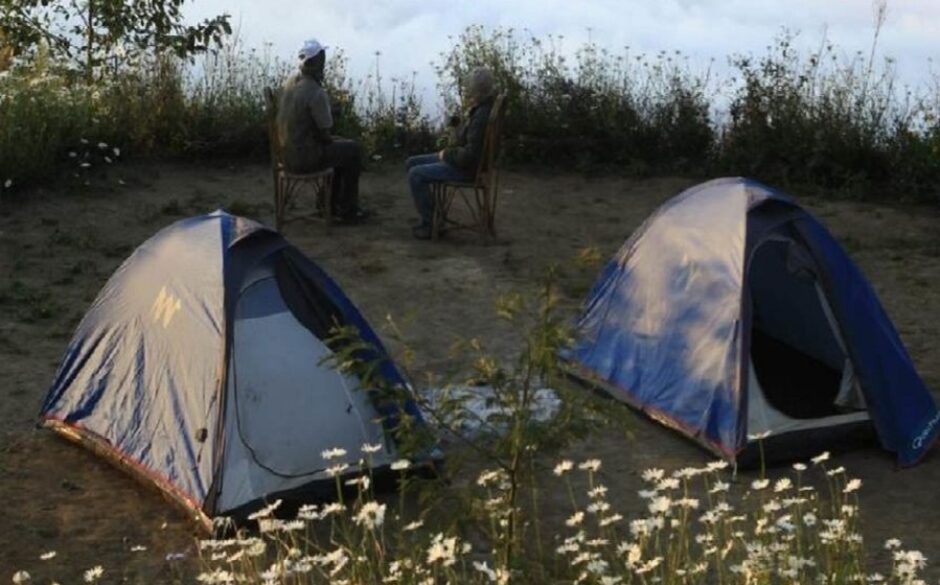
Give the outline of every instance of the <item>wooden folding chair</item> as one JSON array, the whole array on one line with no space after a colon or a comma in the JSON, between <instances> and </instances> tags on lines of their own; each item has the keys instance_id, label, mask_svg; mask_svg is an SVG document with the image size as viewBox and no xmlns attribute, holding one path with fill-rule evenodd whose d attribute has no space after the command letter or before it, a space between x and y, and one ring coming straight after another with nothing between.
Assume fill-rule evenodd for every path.
<instances>
[{"instance_id":1,"label":"wooden folding chair","mask_svg":"<svg viewBox=\"0 0 940 585\"><path fill-rule=\"evenodd\" d=\"M265 87L264 93L268 118L269 136L274 184L275 227L279 230L289 222L311 217L319 217L320 211L329 231L332 222L332 185L334 172L332 167L309 173L291 173L284 162L283 149L277 129L278 94L271 87ZM293 200L298 194L298 188L309 184L313 191L318 212L287 218L287 211L297 202Z\"/></svg>"},{"instance_id":2,"label":"wooden folding chair","mask_svg":"<svg viewBox=\"0 0 940 585\"><path fill-rule=\"evenodd\" d=\"M505 95L498 95L495 100L489 115L480 162L474 180L465 182L438 182L430 184L433 204L432 229L432 240L438 239L442 229L471 229L483 235L496 236L495 216L498 193L498 173L499 149L504 108ZM461 223L449 216L452 205L458 194L470 214L470 221Z\"/></svg>"}]
</instances>

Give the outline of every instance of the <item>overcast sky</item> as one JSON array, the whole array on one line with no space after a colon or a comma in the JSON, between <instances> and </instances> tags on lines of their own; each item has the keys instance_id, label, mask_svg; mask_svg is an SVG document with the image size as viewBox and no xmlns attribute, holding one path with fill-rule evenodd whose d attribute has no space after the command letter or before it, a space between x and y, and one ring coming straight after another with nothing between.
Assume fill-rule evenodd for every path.
<instances>
[{"instance_id":1,"label":"overcast sky","mask_svg":"<svg viewBox=\"0 0 940 585\"><path fill-rule=\"evenodd\" d=\"M422 0L194 0L185 5L185 13L192 21L227 11L245 43L254 47L270 41L273 50L285 59L292 59L303 40L312 36L329 46L341 47L349 58L350 72L359 77L374 64L374 53L380 50L383 76L400 75L416 71L423 95L433 95L435 79L428 63L451 45L447 35L457 35L469 24L527 29L537 35L564 35L564 49L573 50L590 35L600 44L616 51L629 44L631 51L651 53L677 49L691 56L693 64L704 68L712 57L722 69L729 55L737 53L761 53L783 26L801 33L797 41L807 47L817 47L824 33L846 54L870 50L874 26L872 0L505 0L446 1ZM887 0L887 19L878 42L879 55L895 57L902 82L912 85L927 84L936 68L929 62L930 56L940 60L940 0Z\"/></svg>"}]
</instances>

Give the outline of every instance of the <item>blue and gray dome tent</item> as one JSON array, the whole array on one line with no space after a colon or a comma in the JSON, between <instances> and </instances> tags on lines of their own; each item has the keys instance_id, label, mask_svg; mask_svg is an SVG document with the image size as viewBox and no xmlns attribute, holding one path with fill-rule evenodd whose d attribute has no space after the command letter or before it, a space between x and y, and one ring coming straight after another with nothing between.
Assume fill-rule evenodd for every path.
<instances>
[{"instance_id":1,"label":"blue and gray dome tent","mask_svg":"<svg viewBox=\"0 0 940 585\"><path fill-rule=\"evenodd\" d=\"M208 528L216 515L238 516L279 495L336 485L325 468L339 460L325 461L320 452L333 448L346 449L351 472L357 472L359 458L370 457L373 469L382 470L398 457L391 427L402 417L399 409L372 401L356 376L338 371L328 358L336 349L330 332L335 324L352 327L374 349L359 357L378 365L378 374L395 387L406 385L375 333L333 280L277 233L249 220L217 212L176 222L141 245L112 276L79 325L40 413L41 422L64 436L85 445L145 481L151 482ZM364 444L381 445L381 450L365 456L359 451ZM421 422L419 410L409 401L404 410Z\"/></svg>"},{"instance_id":2,"label":"blue and gray dome tent","mask_svg":"<svg viewBox=\"0 0 940 585\"><path fill-rule=\"evenodd\" d=\"M694 187L669 200L637 230L605 268L594 285L578 323L575 344L562 355L568 370L734 462L753 463L759 438L769 458L789 458L815 454L852 435L876 432L884 449L896 454L900 466L915 464L940 434L940 413L869 283L824 226L787 196L758 183L740 178L723 178Z\"/></svg>"}]
</instances>

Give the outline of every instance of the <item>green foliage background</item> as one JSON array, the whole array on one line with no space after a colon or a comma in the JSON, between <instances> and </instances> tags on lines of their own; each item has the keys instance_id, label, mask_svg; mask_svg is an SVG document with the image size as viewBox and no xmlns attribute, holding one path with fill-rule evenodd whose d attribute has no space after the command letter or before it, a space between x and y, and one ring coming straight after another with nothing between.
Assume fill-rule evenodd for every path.
<instances>
[{"instance_id":1,"label":"green foliage background","mask_svg":"<svg viewBox=\"0 0 940 585\"><path fill-rule=\"evenodd\" d=\"M937 201L940 177L940 84L935 77L918 89L897 87L894 61L860 53L846 58L825 41L812 53L796 51L792 34L783 32L764 55L731 56L732 79L718 79L708 70L696 71L681 53L639 55L587 43L566 58L560 37L533 38L511 30L469 26L435 62L442 112L459 108L459 81L474 66L485 65L493 70L509 100L503 151L506 163L640 176L669 173L695 176L746 175L784 187L793 184L810 185L840 196ZM26 51L0 40L0 96L0 184L22 189L68 172L77 176L89 171L81 163L105 164L91 146L101 142L136 157L253 157L262 161L268 152L262 87L280 84L293 68L264 51L247 50L234 38L181 57L171 46L143 49L113 43L89 76L79 62L66 60L43 40ZM443 128L427 113L438 105L422 103L415 78L383 78L377 53L372 71L362 80L349 77L343 53L331 54L328 73L331 95L344 109L335 132L362 140L370 154L393 159L439 147Z\"/></svg>"}]
</instances>

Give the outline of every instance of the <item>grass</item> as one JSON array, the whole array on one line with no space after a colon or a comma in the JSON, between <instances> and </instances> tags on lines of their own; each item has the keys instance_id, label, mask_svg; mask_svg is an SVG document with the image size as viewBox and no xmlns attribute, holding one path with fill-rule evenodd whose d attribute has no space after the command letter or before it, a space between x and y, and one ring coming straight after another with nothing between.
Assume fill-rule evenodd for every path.
<instances>
[{"instance_id":1,"label":"grass","mask_svg":"<svg viewBox=\"0 0 940 585\"><path fill-rule=\"evenodd\" d=\"M765 54L732 56L733 76L720 80L709 69L696 70L680 52L663 52L650 56L588 42L570 54L561 50L561 37L532 37L513 30L470 26L439 57L435 66L444 112L459 107L459 80L473 66L486 65L495 72L508 99L505 152L508 162L642 175L679 172L693 175L742 174L785 186L792 183L815 185L828 194L937 201L940 175L940 80L929 72L921 88L898 88L893 60L876 58L877 31L870 52L846 57L824 38L815 52L797 51L792 33L783 32ZM127 157L267 157L266 124L261 88L281 83L291 68L271 55L268 48L248 51L235 40L189 64L164 54L138 57L93 86L53 63L42 49L0 66L0 193L46 181L52 168L82 185ZM331 56L327 84L341 111L335 132L362 140L370 157L395 158L439 147L442 131L427 115L435 104L421 103L414 76L385 78L378 52L371 72L361 79L350 79L342 51Z\"/></svg>"},{"instance_id":2,"label":"grass","mask_svg":"<svg viewBox=\"0 0 940 585\"><path fill-rule=\"evenodd\" d=\"M609 484L601 459L559 459L560 452L603 426L619 425L624 409L611 409L608 401L565 383L557 363L558 352L571 338L558 274L552 270L536 290L504 294L494 308L519 340L517 356L494 356L479 339L458 340L451 348L457 358L451 373L410 371L417 359L395 321L388 317L385 331L400 354L395 360L409 381L427 380L420 394L386 384L362 351L364 342L350 330L337 331L329 346L339 348L330 360L333 366L361 379L363 391L379 403L417 399L436 436L404 414L393 432L401 458L390 466L398 488L397 494L378 494L370 456L383 445L363 445L358 450L328 449L320 454L336 487L333 501L305 505L286 515L280 501L269 502L238 527L219 517L220 538L198 540L191 549L198 559L200 583L314 584L561 583L652 585L793 585L810 582L831 585L922 585L919 575L927 565L924 556L893 539L885 543L887 564L867 552L862 534L864 517L858 496L863 484L839 466L832 469L827 452L773 476L745 480L730 473L725 461L670 472L655 467L641 472L644 487L636 496ZM418 455L441 436L449 442L447 463L439 477L424 480L408 473ZM122 570L90 560L81 567L84 582L111 582ZM55 551L36 551L37 566L17 568L20 583L25 583L30 570L54 577ZM539 396L542 388L552 388L558 403L551 417L540 416ZM19 283L0 302L30 305L35 295ZM595 248L585 248L577 258L583 268L596 265L601 256ZM486 389L488 413L484 415L469 404ZM891 573L879 575L871 567L891 565ZM173 582L191 582L178 575Z\"/></svg>"},{"instance_id":3,"label":"grass","mask_svg":"<svg viewBox=\"0 0 940 585\"><path fill-rule=\"evenodd\" d=\"M647 487L639 493L641 511L632 518L619 513L611 503L601 460L560 460L542 481L541 490L562 490L570 496L570 515L559 526L548 526L532 508L525 511L528 530L555 535L538 548L535 544L522 552L532 557L507 559L499 548L510 518L516 514L511 499L512 483L503 469L484 469L466 487L472 502L472 517L442 522L425 508L413 509L375 497L370 470L348 480L339 479L351 459L368 458L372 446L364 445L362 454L335 449L322 453L336 474L337 502L304 506L291 518L279 514L280 499L251 515L258 531L239 531L226 538L198 540L199 583L354 584L391 583L530 583L567 582L606 585L695 585L711 583L730 585L794 585L798 583L917 585L928 560L920 551L904 549L901 540L890 538L883 545L887 575L871 570L872 557L866 553L860 529L864 516L857 497L863 483L850 477L844 468L826 468L826 452L774 480L735 481L722 462L668 472L653 467L641 473ZM89 563L83 579L89 583L108 581L112 568ZM410 462L400 459L396 465L403 477ZM54 565L54 550L46 555Z\"/></svg>"},{"instance_id":4,"label":"grass","mask_svg":"<svg viewBox=\"0 0 940 585\"><path fill-rule=\"evenodd\" d=\"M501 299L497 311L521 331L519 360L496 360L479 340L462 341L454 350L471 361L467 380L447 379L428 410L435 423L488 463L481 471L454 464L445 483L403 483L397 504L374 494L368 465L343 486L340 467L363 454L324 453L337 467L337 503L305 507L296 518L277 518L277 502L254 515L261 532L198 542L203 568L200 582L301 583L457 583L554 582L654 584L916 583L926 560L892 540L885 544L892 568L890 575L874 575L861 536L860 484L841 469L827 469L824 456L774 481L733 482L720 463L675 472L648 469L637 516L616 511L606 485L601 460L546 462L569 441L586 435L604 417L558 385L562 407L550 426L533 419L532 408L540 384L557 382L553 359L569 333L557 317L557 286L549 281L535 302L516 294ZM457 80L471 67L484 63L495 71L509 100L506 153L509 161L632 173L743 173L776 183L809 182L831 193L936 200L940 174L940 95L935 88L920 94L897 91L891 62L858 55L844 61L825 43L815 53L799 54L786 34L763 56L734 57L738 78L723 81L693 70L683 55L662 53L652 57L586 44L569 61L554 38L520 38L516 31L470 27L439 60L437 74L446 110L458 104ZM278 83L287 69L266 53L242 50L235 44L201 59L195 70L167 55L153 55L92 86L55 67L41 51L0 71L0 184L5 192L43 182L53 169L80 185L129 157L267 156L261 87ZM331 60L330 92L344 110L337 131L361 139L371 156L394 157L435 147L438 135L415 91L416 79L384 79L377 54L373 72L361 81L348 78L341 54ZM66 315L49 293L15 278L0 290L0 304L25 323ZM462 437L461 424L475 417L457 391L461 383L489 385L499 413L482 437ZM55 229L46 242L47 248L70 247L118 259L131 251L90 232L67 233ZM143 223L187 214L205 192L140 211ZM540 512L549 490L569 494L568 519L550 524ZM716 115L716 86L730 92L729 120ZM112 569L89 563L84 581L108 580ZM74 263L64 278L98 273L94 263ZM252 215L258 207L234 198L229 210ZM359 266L367 274L380 274L387 268L375 262ZM847 249L863 250L863 241L845 238ZM914 247L901 237L891 247L909 251ZM598 252L587 250L581 261L597 263ZM20 350L9 337L0 344Z\"/></svg>"},{"instance_id":5,"label":"grass","mask_svg":"<svg viewBox=\"0 0 940 585\"><path fill-rule=\"evenodd\" d=\"M506 152L511 161L562 164L586 169L597 166L627 168L632 174L699 170L709 156L714 135L707 98L709 76L693 72L682 54L635 55L627 49L613 51L590 42L577 49L573 63L560 49L561 37L521 37L512 29L487 30L477 25L465 29L436 67L444 103L456 108L459 82L473 66L484 65L494 71L509 102L506 133L511 143Z\"/></svg>"},{"instance_id":6,"label":"grass","mask_svg":"<svg viewBox=\"0 0 940 585\"><path fill-rule=\"evenodd\" d=\"M56 66L41 48L33 55L13 62L0 71L0 194L48 180L52 170L82 186L103 175L127 156L204 158L221 157L252 157L261 159L267 156L267 122L263 104L262 88L281 84L291 69L264 52L244 49L234 40L218 51L197 57L193 66L167 54L138 57L113 74L91 85L71 71ZM387 97L385 83L381 78L370 84L351 81L345 75L345 59L341 52L332 57L329 84L332 96L343 110L335 131L360 138L372 154L401 152L406 148L432 148L433 140L427 118L420 113L413 83L394 80Z\"/></svg>"},{"instance_id":7,"label":"grass","mask_svg":"<svg viewBox=\"0 0 940 585\"><path fill-rule=\"evenodd\" d=\"M940 170L940 134L936 95L917 94L911 89L897 89L893 60L886 58L880 67L873 62L874 52L867 57L859 52L847 60L840 59L834 46L824 41L820 49L805 56L793 48L794 35L784 33L766 55L759 58L737 57L732 61L742 81L733 94L729 124L719 144L718 167L747 174L773 177L782 182L811 182L829 190L872 194L879 190L927 199L937 195L932 183Z\"/></svg>"}]
</instances>

